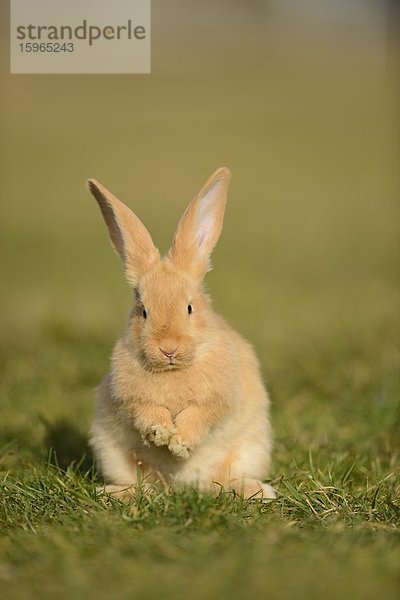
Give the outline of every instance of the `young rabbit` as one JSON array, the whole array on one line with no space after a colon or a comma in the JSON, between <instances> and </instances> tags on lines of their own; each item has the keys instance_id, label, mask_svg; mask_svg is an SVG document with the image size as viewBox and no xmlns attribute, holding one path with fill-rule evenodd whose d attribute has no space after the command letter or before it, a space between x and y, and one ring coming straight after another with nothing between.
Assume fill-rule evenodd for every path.
<instances>
[{"instance_id":1,"label":"young rabbit","mask_svg":"<svg viewBox=\"0 0 400 600\"><path fill-rule=\"evenodd\" d=\"M270 462L271 436L268 415L269 400L261 378L257 359L251 346L218 315L212 310L210 301L203 289L203 279L210 267L210 255L221 233L230 174L228 168L219 168L207 181L181 217L171 248L165 257L161 258L147 230L132 211L95 180L88 180L88 187L100 206L114 248L122 260L126 277L133 290L133 305L126 330L114 348L110 370L98 389L96 411L91 433L91 442L97 462L106 481L105 491L117 493L141 481L186 484L206 490L233 489L244 496L275 498L274 490L262 481L267 474Z\"/></svg>"}]
</instances>

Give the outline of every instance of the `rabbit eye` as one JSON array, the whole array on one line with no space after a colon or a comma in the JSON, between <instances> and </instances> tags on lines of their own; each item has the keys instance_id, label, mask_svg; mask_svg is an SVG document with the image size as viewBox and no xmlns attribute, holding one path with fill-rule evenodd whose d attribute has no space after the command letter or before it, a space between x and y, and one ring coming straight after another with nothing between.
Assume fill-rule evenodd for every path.
<instances>
[{"instance_id":1,"label":"rabbit eye","mask_svg":"<svg viewBox=\"0 0 400 600\"><path fill-rule=\"evenodd\" d=\"M143 309L142 314L145 320L147 317L147 313L146 309Z\"/></svg>"},{"instance_id":2,"label":"rabbit eye","mask_svg":"<svg viewBox=\"0 0 400 600\"><path fill-rule=\"evenodd\" d=\"M189 315L192 314L193 308L191 304L189 304L188 307L188 313Z\"/></svg>"}]
</instances>

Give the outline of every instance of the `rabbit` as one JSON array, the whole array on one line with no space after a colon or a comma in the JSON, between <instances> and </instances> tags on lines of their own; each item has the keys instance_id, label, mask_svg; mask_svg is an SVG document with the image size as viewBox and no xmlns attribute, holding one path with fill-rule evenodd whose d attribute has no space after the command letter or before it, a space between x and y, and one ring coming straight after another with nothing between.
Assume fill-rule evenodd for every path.
<instances>
[{"instance_id":1,"label":"rabbit","mask_svg":"<svg viewBox=\"0 0 400 600\"><path fill-rule=\"evenodd\" d=\"M127 488L132 490L142 482L193 486L211 493L220 489L233 490L244 497L275 498L275 490L264 482L270 465L271 431L268 414L269 399L261 377L258 362L252 347L212 309L210 299L203 289L203 278L210 269L210 255L219 238L222 228L228 187L231 175L228 168L220 168L209 178L189 205L180 220L169 253L162 259L145 226L131 210L94 179L88 180L87 185L100 207L114 248L122 261L126 278L133 291L133 304L126 329L113 350L110 370L97 390L95 414L91 429L91 444L96 462L104 478L104 492L123 496Z\"/></svg>"}]
</instances>

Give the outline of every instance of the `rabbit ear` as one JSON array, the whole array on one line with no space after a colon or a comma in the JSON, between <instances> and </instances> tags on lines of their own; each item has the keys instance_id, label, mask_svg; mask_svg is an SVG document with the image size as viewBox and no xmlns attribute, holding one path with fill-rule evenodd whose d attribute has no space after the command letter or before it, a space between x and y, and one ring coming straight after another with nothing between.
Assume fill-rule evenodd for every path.
<instances>
[{"instance_id":1,"label":"rabbit ear","mask_svg":"<svg viewBox=\"0 0 400 600\"><path fill-rule=\"evenodd\" d=\"M159 253L153 243L149 233L143 224L129 208L115 197L103 186L95 180L91 179L86 182L88 188L98 202L108 229L113 247L120 257L123 263L126 277L130 285L136 286L139 277L155 260L159 259Z\"/></svg>"},{"instance_id":2,"label":"rabbit ear","mask_svg":"<svg viewBox=\"0 0 400 600\"><path fill-rule=\"evenodd\" d=\"M231 175L228 168L220 168L209 178L195 198L191 202L180 220L168 257L178 267L193 274L201 279L211 267L209 261L211 253L219 238L222 228L228 187Z\"/></svg>"}]
</instances>

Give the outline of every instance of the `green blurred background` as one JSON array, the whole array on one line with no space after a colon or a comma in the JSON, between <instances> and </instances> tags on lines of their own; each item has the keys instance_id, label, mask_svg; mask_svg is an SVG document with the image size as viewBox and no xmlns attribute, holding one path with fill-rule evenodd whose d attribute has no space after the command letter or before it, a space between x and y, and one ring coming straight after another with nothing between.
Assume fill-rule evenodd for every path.
<instances>
[{"instance_id":1,"label":"green blurred background","mask_svg":"<svg viewBox=\"0 0 400 600\"><path fill-rule=\"evenodd\" d=\"M2 238L5 275L3 318L10 326L15 318L20 328L47 319L50 310L71 321L95 324L101 314L112 326L120 320L127 294L107 245L101 221L82 184L88 176L99 178L141 216L162 249L166 249L179 215L204 179L219 165L228 165L233 173L226 228L215 258L217 270L211 281L218 307L227 312L243 311L246 325L276 338L276 321L309 336L314 329L351 326L355 318L384 318L392 312L397 223L398 166L396 89L388 58L385 25L379 22L351 24L342 29L337 23L282 23L266 2L221 2L197 8L195 3L173 4L175 11L153 1L152 74L148 76L11 76L2 70Z\"/></svg>"},{"instance_id":2,"label":"green blurred background","mask_svg":"<svg viewBox=\"0 0 400 600\"><path fill-rule=\"evenodd\" d=\"M148 76L22 76L8 74L8 49L3 35L1 170L1 266L3 275L0 316L3 336L33 339L51 319L78 330L116 332L123 326L130 299L119 266L110 249L97 207L84 189L85 178L96 177L138 212L162 250L166 251L176 223L184 207L211 172L222 164L230 167L233 173L225 230L214 256L215 271L208 280L217 307L261 347L267 365L278 352L311 346L317 337L350 336L355 329L363 335L391 332L398 299L396 289L398 237L398 95L394 36L390 39L389 16L386 3L337 3L336 9L326 3L303 2L303 10L293 2L233 2L152 2L152 74ZM4 2L3 30L8 27Z\"/></svg>"},{"instance_id":3,"label":"green blurred background","mask_svg":"<svg viewBox=\"0 0 400 600\"><path fill-rule=\"evenodd\" d=\"M124 326L131 296L110 246L98 208L83 186L88 176L97 178L134 209L148 227L161 250L166 251L181 212L209 174L219 166L228 165L233 173L225 229L214 256L215 269L207 280L217 308L256 345L267 380L278 392L278 399L290 406L290 390L281 387L294 363L318 353L320 348L344 348L352 344L390 367L397 358L395 339L399 303L397 283L399 224L397 38L390 26L390 3L337 3L335 10L329 3L302 2L303 11L294 2L234 2L152 2L152 74L133 76L29 76L8 74L7 36L3 36L2 68L1 207L1 266L2 274L0 318L4 354L10 357L9 347L41 350L51 364L52 347L46 348L47 336L79 336L83 343L99 339L107 349ZM32 425L31 417L41 411L64 415L63 386L50 401L20 402L24 408L11 418ZM78 344L64 359L65 367L77 375L87 362ZM91 396L71 402L86 428L91 412ZM360 367L357 377L363 382L374 378ZM7 12L3 3L3 32L7 27ZM100 368L107 369L107 352ZM38 422L37 437L43 433Z\"/></svg>"}]
</instances>

